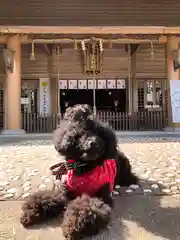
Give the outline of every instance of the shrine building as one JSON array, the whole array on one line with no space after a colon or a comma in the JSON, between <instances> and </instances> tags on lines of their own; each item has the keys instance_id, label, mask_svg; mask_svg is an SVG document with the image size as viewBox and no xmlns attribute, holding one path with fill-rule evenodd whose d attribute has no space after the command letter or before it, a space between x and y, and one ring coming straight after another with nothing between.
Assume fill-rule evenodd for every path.
<instances>
[{"instance_id":1,"label":"shrine building","mask_svg":"<svg viewBox=\"0 0 180 240\"><path fill-rule=\"evenodd\" d=\"M179 49L180 37L180 17L179 13L180 3L174 0L163 2L129 0L123 1L114 0L109 1L65 0L39 0L15 1L6 0L1 3L0 14L0 129L2 134L25 133L44 133L53 131L61 119L66 108L78 103L91 105L95 113L101 120L109 123L115 130L122 131L152 130L179 131L180 127L180 53Z\"/></svg>"}]
</instances>

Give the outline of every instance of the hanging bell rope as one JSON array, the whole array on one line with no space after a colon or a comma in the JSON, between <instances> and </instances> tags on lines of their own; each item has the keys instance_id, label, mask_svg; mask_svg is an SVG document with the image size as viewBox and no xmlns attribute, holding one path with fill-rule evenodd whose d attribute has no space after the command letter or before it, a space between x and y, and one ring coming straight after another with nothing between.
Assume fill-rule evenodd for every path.
<instances>
[{"instance_id":1,"label":"hanging bell rope","mask_svg":"<svg viewBox=\"0 0 180 240\"><path fill-rule=\"evenodd\" d=\"M76 39L74 42L74 50L77 50L78 48L78 43Z\"/></svg>"},{"instance_id":2,"label":"hanging bell rope","mask_svg":"<svg viewBox=\"0 0 180 240\"><path fill-rule=\"evenodd\" d=\"M151 60L154 60L155 57L154 52L154 48L153 43L154 42L150 41L150 45L151 49L150 56Z\"/></svg>"},{"instance_id":3,"label":"hanging bell rope","mask_svg":"<svg viewBox=\"0 0 180 240\"><path fill-rule=\"evenodd\" d=\"M93 42L92 47L92 60L93 76L93 112L96 117L97 112L96 111L96 69L95 54L95 50L96 44L97 43Z\"/></svg>"},{"instance_id":4,"label":"hanging bell rope","mask_svg":"<svg viewBox=\"0 0 180 240\"><path fill-rule=\"evenodd\" d=\"M60 99L60 93L61 89L59 88L60 74L60 47L61 46L57 45L57 64L58 62L57 71L57 88L58 94L57 92L58 100L58 105L57 103L58 109L58 117L59 115L61 119L61 114Z\"/></svg>"}]
</instances>

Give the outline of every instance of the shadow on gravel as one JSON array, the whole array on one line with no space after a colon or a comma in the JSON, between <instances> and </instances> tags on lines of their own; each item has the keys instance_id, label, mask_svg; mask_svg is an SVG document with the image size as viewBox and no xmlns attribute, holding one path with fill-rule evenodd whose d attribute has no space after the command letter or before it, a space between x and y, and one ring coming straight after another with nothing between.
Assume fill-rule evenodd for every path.
<instances>
[{"instance_id":1,"label":"shadow on gravel","mask_svg":"<svg viewBox=\"0 0 180 240\"><path fill-rule=\"evenodd\" d=\"M93 239L96 240L111 240L109 239L118 240L144 240L145 238L153 240L157 238L159 240L161 239L178 240L180 235L180 196L168 196L158 192L153 195L143 195L142 193L136 194L132 194L115 197L115 205L112 217L112 220L108 228L97 236L90 238L84 238L87 240ZM60 226L61 221L62 220L58 219L47 224L31 228L31 231L36 230L40 227L41 229L50 227L56 228ZM142 184L145 186L149 186L153 184L159 184L154 182L149 182L143 179ZM166 188L162 185L159 185L161 189Z\"/></svg>"},{"instance_id":2,"label":"shadow on gravel","mask_svg":"<svg viewBox=\"0 0 180 240\"><path fill-rule=\"evenodd\" d=\"M111 239L116 240L134 240L155 239L159 240L161 239L176 240L180 239L180 196L169 196L156 193L156 195L142 195L120 196L115 198L115 207L113 213L112 220L108 229L101 235L95 237L94 239L99 240L97 239L107 240ZM144 181L144 185L151 185L153 182ZM162 184L160 187L161 189L165 188ZM153 184L158 184L154 182Z\"/></svg>"}]
</instances>

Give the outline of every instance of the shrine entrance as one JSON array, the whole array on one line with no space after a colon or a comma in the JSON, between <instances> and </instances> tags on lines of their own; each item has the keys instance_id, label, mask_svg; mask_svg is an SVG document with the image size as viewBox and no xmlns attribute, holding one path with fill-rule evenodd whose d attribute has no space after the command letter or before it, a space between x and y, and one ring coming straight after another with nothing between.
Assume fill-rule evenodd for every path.
<instances>
[{"instance_id":1,"label":"shrine entrance","mask_svg":"<svg viewBox=\"0 0 180 240\"><path fill-rule=\"evenodd\" d=\"M126 89L125 80L123 79L111 79L105 80L98 79L96 82L95 95L96 93L96 103L95 101L97 111L108 111L125 112L126 110ZM76 104L87 104L91 106L93 109L93 91L92 87L93 83L92 80L64 80L60 81L60 88L59 92L60 96L60 110L63 115L67 107L72 106Z\"/></svg>"}]
</instances>

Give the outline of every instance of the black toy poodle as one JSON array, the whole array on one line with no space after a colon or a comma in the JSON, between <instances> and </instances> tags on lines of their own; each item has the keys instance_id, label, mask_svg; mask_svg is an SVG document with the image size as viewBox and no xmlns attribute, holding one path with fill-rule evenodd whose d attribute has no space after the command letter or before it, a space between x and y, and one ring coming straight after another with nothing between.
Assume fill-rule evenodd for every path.
<instances>
[{"instance_id":1,"label":"black toy poodle","mask_svg":"<svg viewBox=\"0 0 180 240\"><path fill-rule=\"evenodd\" d=\"M61 227L65 238L69 240L73 240L80 239L85 236L92 236L96 234L101 230L106 227L110 219L111 213L113 207L112 194L115 185L126 186L138 183L138 178L132 172L128 158L122 152L117 149L117 141L115 133L107 126L96 119L92 112L91 108L87 105L76 105L67 109L64 115L64 119L61 124L54 133L53 143L57 152L65 157L65 164L60 165L56 172L58 179L64 171L66 175L66 180L58 188L48 191L42 191L34 194L27 199L22 208L23 211L20 222L26 227L60 216L62 217Z\"/></svg>"}]
</instances>

